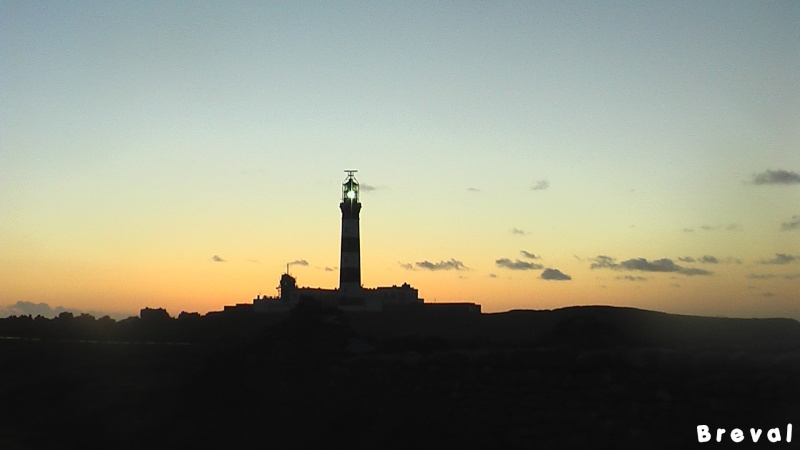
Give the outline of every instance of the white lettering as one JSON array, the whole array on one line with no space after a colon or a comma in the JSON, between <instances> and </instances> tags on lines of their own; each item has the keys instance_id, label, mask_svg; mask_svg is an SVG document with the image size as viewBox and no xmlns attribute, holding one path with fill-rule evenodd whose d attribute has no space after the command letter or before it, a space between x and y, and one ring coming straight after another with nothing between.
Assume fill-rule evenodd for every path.
<instances>
[{"instance_id":1,"label":"white lettering","mask_svg":"<svg viewBox=\"0 0 800 450\"><path fill-rule=\"evenodd\" d=\"M712 438L712 433L708 425L697 425L697 437L699 443L709 442ZM735 443L742 443L745 439L745 432L739 428L732 428L728 434L731 440ZM780 442L782 441L781 429L777 427L769 429L766 433L767 438L771 443ZM763 429L749 428L750 434L753 443L758 443L763 433ZM716 442L722 442L723 438L727 431L725 428L716 428ZM789 422L786 427L786 442L790 443L792 439L793 425Z\"/></svg>"},{"instance_id":2,"label":"white lettering","mask_svg":"<svg viewBox=\"0 0 800 450\"><path fill-rule=\"evenodd\" d=\"M697 428L698 442L706 442L710 441L711 437L711 435L709 432L709 427L706 425L698 425Z\"/></svg>"}]
</instances>

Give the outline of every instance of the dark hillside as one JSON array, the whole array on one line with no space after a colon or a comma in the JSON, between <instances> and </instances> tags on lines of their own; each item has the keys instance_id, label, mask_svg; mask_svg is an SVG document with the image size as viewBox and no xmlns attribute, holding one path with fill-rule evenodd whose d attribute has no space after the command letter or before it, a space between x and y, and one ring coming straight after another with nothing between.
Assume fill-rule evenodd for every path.
<instances>
[{"instance_id":1,"label":"dark hillside","mask_svg":"<svg viewBox=\"0 0 800 450\"><path fill-rule=\"evenodd\" d=\"M678 316L626 308L580 307L548 311L518 311L486 315L371 316L343 314L337 310L305 309L280 317L220 314L96 324L86 316L77 323L66 316L51 322L24 319L0 320L0 331L15 330L26 337L0 340L0 449L94 448L141 449L204 448L421 448L620 449L729 448L733 442L697 444L696 425L730 429L779 428L784 440L788 422L800 427L800 352L797 322L783 319L751 320ZM786 448L765 439L754 445L749 439L734 448Z\"/></svg>"}]
</instances>

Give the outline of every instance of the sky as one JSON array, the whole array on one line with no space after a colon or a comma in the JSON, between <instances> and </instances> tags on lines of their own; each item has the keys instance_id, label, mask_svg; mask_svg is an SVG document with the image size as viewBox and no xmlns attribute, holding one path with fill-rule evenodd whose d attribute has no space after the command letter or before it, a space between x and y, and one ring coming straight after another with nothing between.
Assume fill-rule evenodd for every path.
<instances>
[{"instance_id":1,"label":"sky","mask_svg":"<svg viewBox=\"0 0 800 450\"><path fill-rule=\"evenodd\" d=\"M300 286L337 287L341 218L338 206L345 169L356 169L361 186L362 283L368 287L410 283L427 302L478 302L485 312L601 304L724 317L800 317L800 31L800 1L661 2L517 1L433 2L132 2L82 1L27 2L0 0L0 314L70 310L133 316L143 307L165 307L171 314L214 311L264 295L272 295L287 265Z\"/></svg>"}]
</instances>

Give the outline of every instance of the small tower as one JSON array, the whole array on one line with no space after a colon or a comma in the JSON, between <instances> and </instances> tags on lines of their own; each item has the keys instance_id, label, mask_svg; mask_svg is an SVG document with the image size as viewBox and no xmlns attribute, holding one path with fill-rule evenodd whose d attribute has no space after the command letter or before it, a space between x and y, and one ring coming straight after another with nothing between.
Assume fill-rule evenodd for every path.
<instances>
[{"instance_id":1,"label":"small tower","mask_svg":"<svg viewBox=\"0 0 800 450\"><path fill-rule=\"evenodd\" d=\"M359 185L354 175L357 170L345 170L347 178L342 185L342 199L340 205L342 216L341 251L340 268L340 283L339 288L342 295L346 297L357 297L361 295L360 248L359 213L362 206L359 200Z\"/></svg>"}]
</instances>

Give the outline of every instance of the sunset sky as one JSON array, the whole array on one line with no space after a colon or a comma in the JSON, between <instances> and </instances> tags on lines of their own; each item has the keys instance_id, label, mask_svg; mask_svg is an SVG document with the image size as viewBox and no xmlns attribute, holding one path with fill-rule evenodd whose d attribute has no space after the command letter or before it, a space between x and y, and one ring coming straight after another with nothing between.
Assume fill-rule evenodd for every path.
<instances>
[{"instance_id":1,"label":"sunset sky","mask_svg":"<svg viewBox=\"0 0 800 450\"><path fill-rule=\"evenodd\" d=\"M84 312L133 315L145 306L203 313L273 294L287 263L301 286L338 287L340 216L338 204L345 169L357 169L361 188L362 281L367 287L411 283L428 302L478 301L486 312L593 304L621 305L677 313L735 317L800 316L800 1L548 2L216 2L0 1L0 314L22 313L24 301Z\"/></svg>"}]
</instances>

